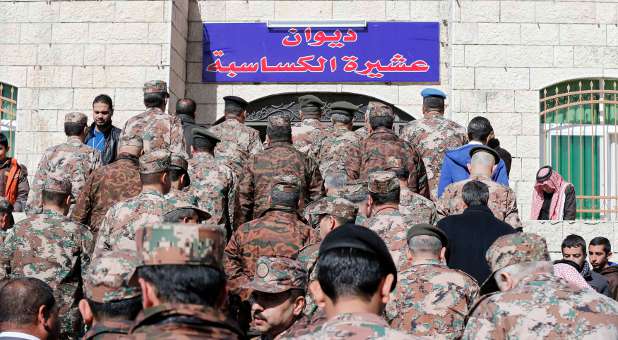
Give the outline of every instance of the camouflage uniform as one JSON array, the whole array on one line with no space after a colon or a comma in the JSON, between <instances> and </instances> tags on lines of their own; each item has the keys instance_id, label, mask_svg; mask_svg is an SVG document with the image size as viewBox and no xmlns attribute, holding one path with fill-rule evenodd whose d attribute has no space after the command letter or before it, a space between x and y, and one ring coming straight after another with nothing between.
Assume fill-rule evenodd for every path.
<instances>
[{"instance_id":1,"label":"camouflage uniform","mask_svg":"<svg viewBox=\"0 0 618 340\"><path fill-rule=\"evenodd\" d=\"M548 339L618 339L618 302L588 289L574 288L561 278L556 277L551 273L538 273L525 276L510 290L487 295L479 301L470 313L463 339L512 339L525 338ZM550 260L545 239L538 235L527 233L518 233L499 237L487 251L486 258L494 273L498 270L519 263Z\"/></svg>"},{"instance_id":2,"label":"camouflage uniform","mask_svg":"<svg viewBox=\"0 0 618 340\"><path fill-rule=\"evenodd\" d=\"M136 252L125 250L115 250L93 261L84 277L84 295L91 301L104 304L135 298L141 295L141 289L137 286L130 286L129 283L130 276L140 264L140 260ZM111 320L95 320L93 325L83 337L84 340L108 340L116 339L121 335L128 334L130 328L132 324L132 320L121 320L117 319Z\"/></svg>"},{"instance_id":3,"label":"camouflage uniform","mask_svg":"<svg viewBox=\"0 0 618 340\"><path fill-rule=\"evenodd\" d=\"M463 333L465 317L479 291L479 287L476 281L472 277L461 271L449 268L438 260L419 260L403 271L399 272L398 279L398 286L393 299L387 304L387 310L391 326L402 331L419 336L428 336L449 339L458 339Z\"/></svg>"},{"instance_id":4,"label":"camouflage uniform","mask_svg":"<svg viewBox=\"0 0 618 340\"><path fill-rule=\"evenodd\" d=\"M189 160L189 175L192 180L190 192L199 198L198 206L212 215L211 222L218 224L230 223L230 212L234 211L235 190L234 183L234 174L230 168L216 161L213 155L206 152L199 152L194 154L192 159Z\"/></svg>"},{"instance_id":5,"label":"camouflage uniform","mask_svg":"<svg viewBox=\"0 0 618 340\"><path fill-rule=\"evenodd\" d=\"M496 218L509 224L515 228L522 227L522 224L518 215L518 211L515 192L509 187L502 185L484 176L479 176L471 175L469 179L449 184L446 188L443 194L436 204L438 210L438 214L442 217L463 213L466 208L463 198L463 186L470 181L475 180L479 181L487 185L489 190L489 195L488 206L491 210Z\"/></svg>"},{"instance_id":6,"label":"camouflage uniform","mask_svg":"<svg viewBox=\"0 0 618 340\"><path fill-rule=\"evenodd\" d=\"M302 247L316 241L317 237L313 229L302 221L295 209L291 207L273 205L262 216L240 226L233 234L226 248L226 272L228 276L230 287L235 290L246 283L253 277L257 259L261 256L271 256L294 257ZM291 183L290 176L276 177L272 191L278 191L291 192L299 189L297 184Z\"/></svg>"},{"instance_id":7,"label":"camouflage uniform","mask_svg":"<svg viewBox=\"0 0 618 340\"><path fill-rule=\"evenodd\" d=\"M159 108L147 108L147 110L128 119L121 133L120 138L127 136L138 136L142 138L143 142L143 150L145 154L149 153L155 150L164 149L188 159L181 120L178 116L167 114ZM167 93L167 85L164 81L158 80L154 80L145 83L143 88L144 94L153 93Z\"/></svg>"},{"instance_id":8,"label":"camouflage uniform","mask_svg":"<svg viewBox=\"0 0 618 340\"><path fill-rule=\"evenodd\" d=\"M120 249L135 250L135 234L138 229L143 226L155 223L162 222L162 215L174 207L167 201L162 193L154 190L145 190L135 197L118 203L112 206L108 211L101 223L99 233L95 247L94 256L95 258L114 249ZM162 150L158 150L142 156L139 161L140 172L145 174L161 172L169 168L170 158L169 152Z\"/></svg>"},{"instance_id":9,"label":"camouflage uniform","mask_svg":"<svg viewBox=\"0 0 618 340\"><path fill-rule=\"evenodd\" d=\"M316 200L322 196L322 179L318 167L310 157L306 157L287 142L274 142L262 152L252 156L245 166L239 188L238 197L239 201L235 223L240 224L261 216L268 207L267 200L273 185L273 178L278 175L290 175L301 179L301 201L300 212L304 207L304 203ZM289 118L282 116L270 116L269 125L276 125L281 127L290 126Z\"/></svg>"},{"instance_id":10,"label":"camouflage uniform","mask_svg":"<svg viewBox=\"0 0 618 340\"><path fill-rule=\"evenodd\" d=\"M311 147L316 143L319 142L322 137L323 133L329 126L319 121L326 103L322 101L317 97L312 95L306 95L299 97L299 105L302 116L302 121L297 123L292 126L292 134L293 146L299 151L308 156L314 157L317 162L317 155L313 152L314 148Z\"/></svg>"},{"instance_id":11,"label":"camouflage uniform","mask_svg":"<svg viewBox=\"0 0 618 340\"><path fill-rule=\"evenodd\" d=\"M420 194L425 197L429 198L429 188L427 182L426 171L422 159L414 147L398 137L393 130L380 127L372 132L363 142L361 152L362 157L360 175L360 179L366 179L370 172L384 170L387 168L387 159L394 157L402 159L403 163L406 167L409 173L408 186L411 191ZM392 109L384 104L377 103L368 107L368 113L370 117L389 116L393 115Z\"/></svg>"},{"instance_id":12,"label":"camouflage uniform","mask_svg":"<svg viewBox=\"0 0 618 340\"><path fill-rule=\"evenodd\" d=\"M207 266L222 271L225 240L225 231L221 227L205 225L169 224L156 224L144 227L143 232L136 242L144 266L168 265L199 266ZM242 332L233 324L217 309L200 305L164 303L147 309L139 316L130 332L130 339L238 339L243 338Z\"/></svg>"},{"instance_id":13,"label":"camouflage uniform","mask_svg":"<svg viewBox=\"0 0 618 340\"><path fill-rule=\"evenodd\" d=\"M435 203L429 199L410 191L408 188L400 188L400 199L399 210L405 221L408 225L423 223L435 224L437 217L437 211Z\"/></svg>"},{"instance_id":14,"label":"camouflage uniform","mask_svg":"<svg viewBox=\"0 0 618 340\"><path fill-rule=\"evenodd\" d=\"M367 339L376 340L381 339L385 340L406 339L418 339L418 338L390 328L384 319L377 315L368 313L344 313L336 316L317 328L312 333L294 338L301 340L362 340Z\"/></svg>"},{"instance_id":15,"label":"camouflage uniform","mask_svg":"<svg viewBox=\"0 0 618 340\"><path fill-rule=\"evenodd\" d=\"M101 165L99 151L83 144L79 136L70 136L65 143L50 147L43 154L38 166L32 185L31 191L28 198L27 209L27 213L39 213L42 209L42 186L48 176L63 177L71 182L73 199L78 197L85 183L87 178L95 169ZM86 124L88 118L82 113L72 112L65 115L65 123L81 123Z\"/></svg>"},{"instance_id":16,"label":"camouflage uniform","mask_svg":"<svg viewBox=\"0 0 618 340\"><path fill-rule=\"evenodd\" d=\"M77 338L79 334L81 319L77 306L79 301L75 300L81 293L81 278L88 268L93 245L93 237L86 226L73 222L69 218L54 211L44 210L39 214L35 214L17 223L8 232L4 243L0 245L0 280L7 278L28 277L37 278L47 283L54 291L54 295L59 308L61 338ZM64 194L71 194L70 182L65 179L57 179L50 176L43 184L42 190Z\"/></svg>"},{"instance_id":17,"label":"camouflage uniform","mask_svg":"<svg viewBox=\"0 0 618 340\"><path fill-rule=\"evenodd\" d=\"M451 120L445 118L441 115L433 115L409 122L403 129L400 137L411 145L415 146L423 160L426 169L428 182L431 194L431 198L434 202L438 199L437 192L441 167L444 155L448 150L460 147L467 142L467 133L465 128Z\"/></svg>"},{"instance_id":18,"label":"camouflage uniform","mask_svg":"<svg viewBox=\"0 0 618 340\"><path fill-rule=\"evenodd\" d=\"M258 131L245 125L238 120L232 117L226 117L226 120L217 125L211 127L209 130L219 138L223 142L230 142L240 146L243 151L250 155L255 155L263 150L263 148Z\"/></svg>"}]
</instances>

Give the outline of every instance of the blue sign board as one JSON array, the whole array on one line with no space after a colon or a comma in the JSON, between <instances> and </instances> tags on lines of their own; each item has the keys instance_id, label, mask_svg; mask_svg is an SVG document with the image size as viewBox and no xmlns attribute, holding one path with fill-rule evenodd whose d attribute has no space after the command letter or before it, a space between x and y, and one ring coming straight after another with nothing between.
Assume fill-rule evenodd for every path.
<instances>
[{"instance_id":1,"label":"blue sign board","mask_svg":"<svg viewBox=\"0 0 618 340\"><path fill-rule=\"evenodd\" d=\"M352 27L320 28L304 27L270 28L264 23L204 23L203 62L202 78L205 83L250 83L255 82L286 83L355 83L376 82L439 83L440 55L439 24L435 22L369 22L366 27Z\"/></svg>"}]
</instances>

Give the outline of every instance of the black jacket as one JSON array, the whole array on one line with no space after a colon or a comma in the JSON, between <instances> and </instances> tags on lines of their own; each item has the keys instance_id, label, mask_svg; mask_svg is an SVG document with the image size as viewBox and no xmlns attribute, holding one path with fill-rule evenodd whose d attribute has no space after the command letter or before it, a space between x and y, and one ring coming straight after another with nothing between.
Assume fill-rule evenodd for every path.
<instances>
[{"instance_id":1,"label":"black jacket","mask_svg":"<svg viewBox=\"0 0 618 340\"><path fill-rule=\"evenodd\" d=\"M594 272L590 266L586 260L580 273L592 288L599 293L607 296L613 299L613 297L609 289L609 284L608 279L601 274Z\"/></svg>"},{"instance_id":2,"label":"black jacket","mask_svg":"<svg viewBox=\"0 0 618 340\"><path fill-rule=\"evenodd\" d=\"M489 266L486 261L485 254L487 250L498 237L517 232L510 225L496 218L488 207L484 206L474 206L466 209L462 214L447 216L438 222L437 226L443 230L448 237L447 258L447 267L461 270L469 274L477 280L480 285L491 273Z\"/></svg>"},{"instance_id":3,"label":"black jacket","mask_svg":"<svg viewBox=\"0 0 618 340\"><path fill-rule=\"evenodd\" d=\"M112 125L110 130L105 134L105 146L103 151L101 155L101 161L102 165L106 165L116 160L117 156L118 141L122 130ZM86 142L93 137L94 133L95 123L92 123L88 130L85 140Z\"/></svg>"}]
</instances>

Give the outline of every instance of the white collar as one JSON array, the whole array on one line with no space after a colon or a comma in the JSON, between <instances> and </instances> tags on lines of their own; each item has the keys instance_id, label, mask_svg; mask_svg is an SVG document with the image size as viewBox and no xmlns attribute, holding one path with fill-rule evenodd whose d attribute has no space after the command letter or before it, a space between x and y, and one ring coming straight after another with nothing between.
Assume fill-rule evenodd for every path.
<instances>
[{"instance_id":1,"label":"white collar","mask_svg":"<svg viewBox=\"0 0 618 340\"><path fill-rule=\"evenodd\" d=\"M13 331L11 332L0 332L0 338L6 337L10 337L23 339L30 340L40 340L40 338L34 336L26 333Z\"/></svg>"},{"instance_id":2,"label":"white collar","mask_svg":"<svg viewBox=\"0 0 618 340\"><path fill-rule=\"evenodd\" d=\"M482 145L484 144L478 141L471 141L467 144L472 145Z\"/></svg>"}]
</instances>

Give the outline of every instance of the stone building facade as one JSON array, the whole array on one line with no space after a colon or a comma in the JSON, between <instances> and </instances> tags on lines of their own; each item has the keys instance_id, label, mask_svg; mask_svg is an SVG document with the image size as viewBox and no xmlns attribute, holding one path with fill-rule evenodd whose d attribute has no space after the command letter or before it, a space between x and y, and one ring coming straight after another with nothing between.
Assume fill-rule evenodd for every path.
<instances>
[{"instance_id":1,"label":"stone building facade","mask_svg":"<svg viewBox=\"0 0 618 340\"><path fill-rule=\"evenodd\" d=\"M164 79L170 83L172 99L187 96L198 101L198 122L212 122L222 114L223 96L236 95L252 100L276 93L314 91L349 92L369 95L390 103L416 117L420 116L421 99L419 93L424 85L394 84L236 84L222 85L202 83L202 22L251 22L273 20L320 20L343 19L374 21L431 21L440 23L441 57L440 83L435 85L448 93L448 116L463 124L478 114L490 118L502 145L513 154L511 186L517 192L522 218L528 218L534 172L542 165L539 108L539 94L543 88L571 79L597 77L618 78L618 4L611 1L486 1L452 0L434 1L394 0L348 1L197 0L103 1L0 1L0 81L18 87L16 156L34 170L43 149L63 139L62 118L66 112L75 110L90 112L92 98L99 93L111 94L116 106L114 120L118 126L141 109L141 85L148 79Z\"/></svg>"}]
</instances>

